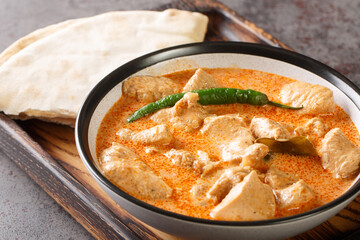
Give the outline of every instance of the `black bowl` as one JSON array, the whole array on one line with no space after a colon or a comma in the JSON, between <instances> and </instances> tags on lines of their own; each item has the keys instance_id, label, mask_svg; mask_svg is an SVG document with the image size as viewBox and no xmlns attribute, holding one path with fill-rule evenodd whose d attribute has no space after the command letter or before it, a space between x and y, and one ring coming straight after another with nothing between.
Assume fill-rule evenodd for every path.
<instances>
[{"instance_id":1,"label":"black bowl","mask_svg":"<svg viewBox=\"0 0 360 240\"><path fill-rule=\"evenodd\" d=\"M121 82L132 75L149 74L159 75L183 69L203 67L234 67L247 68L270 72L304 81L320 84L333 90L335 100L351 117L354 123L360 123L360 90L345 77L333 69L317 61L303 55L283 49L257 44L234 42L208 42L204 43L188 44L169 48L151 53L138 58L116 69L96 85L87 97L78 116L75 129L77 149L84 164L94 178L110 197L122 207L137 218L149 225L170 234L191 239L275 239L291 237L308 230L320 224L341 210L360 193L360 184L359 175L355 182L343 195L331 202L320 207L307 212L287 217L260 221L220 221L195 218L167 211L150 205L131 196L115 186L100 173L96 166L95 141L97 130L101 121L108 110L121 97Z\"/></svg>"}]
</instances>

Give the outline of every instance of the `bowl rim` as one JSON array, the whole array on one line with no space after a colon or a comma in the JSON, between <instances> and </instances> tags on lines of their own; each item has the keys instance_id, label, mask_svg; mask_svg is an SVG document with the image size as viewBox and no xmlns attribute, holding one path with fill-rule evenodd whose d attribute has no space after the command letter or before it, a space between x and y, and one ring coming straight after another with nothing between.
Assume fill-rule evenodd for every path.
<instances>
[{"instance_id":1,"label":"bowl rim","mask_svg":"<svg viewBox=\"0 0 360 240\"><path fill-rule=\"evenodd\" d=\"M360 179L353 183L351 187L342 195L334 200L324 205L306 212L285 217L265 220L251 221L230 221L214 220L198 218L176 213L156 207L140 200L128 194L117 187L104 177L96 167L91 158L90 150L88 144L88 131L91 118L97 106L104 96L114 87L128 77L145 68L161 62L180 57L212 53L217 54L228 53L237 54L246 54L273 59L292 64L309 71L319 76L333 84L349 98L360 112L360 90L357 86L344 76L335 70L320 62L304 55L288 50L261 44L238 42L203 42L180 45L160 50L139 57L119 67L105 77L91 90L83 104L78 115L75 126L75 140L78 151L81 158L86 167L96 179L114 193L138 206L159 214L169 217L194 223L235 227L246 226L268 226L296 221L318 215L331 209L360 193Z\"/></svg>"}]
</instances>

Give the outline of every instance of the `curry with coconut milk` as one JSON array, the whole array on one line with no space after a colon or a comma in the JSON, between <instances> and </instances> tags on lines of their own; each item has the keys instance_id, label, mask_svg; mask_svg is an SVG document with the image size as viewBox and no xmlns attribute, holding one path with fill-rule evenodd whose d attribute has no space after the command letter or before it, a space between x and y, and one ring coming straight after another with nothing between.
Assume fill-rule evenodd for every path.
<instances>
[{"instance_id":1,"label":"curry with coconut milk","mask_svg":"<svg viewBox=\"0 0 360 240\"><path fill-rule=\"evenodd\" d=\"M259 220L288 216L306 211L322 205L340 196L352 183L359 170L360 156L358 131L348 115L334 103L331 90L318 85L312 85L274 74L253 70L234 68L217 68L213 69L195 69L176 72L162 76L138 76L127 79L124 83L122 96L109 111L104 118L98 131L96 148L99 169L113 184L134 197L160 208L177 213L199 218L236 221ZM225 88L252 89L266 94L270 100L294 106L304 106L299 110L284 109L269 105L257 106L246 104L200 105L198 94L189 91L210 88ZM316 156L276 151L259 140L264 139L275 142L285 142L300 136L309 140L316 150ZM131 114L145 105L170 95L182 92L188 92L172 107L162 109L130 123L126 122Z\"/></svg>"}]
</instances>

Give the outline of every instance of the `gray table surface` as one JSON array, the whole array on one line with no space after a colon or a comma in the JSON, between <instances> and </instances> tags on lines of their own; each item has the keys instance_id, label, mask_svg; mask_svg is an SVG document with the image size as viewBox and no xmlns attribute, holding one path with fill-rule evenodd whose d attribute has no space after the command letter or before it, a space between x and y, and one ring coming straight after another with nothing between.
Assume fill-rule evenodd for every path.
<instances>
[{"instance_id":1,"label":"gray table surface","mask_svg":"<svg viewBox=\"0 0 360 240\"><path fill-rule=\"evenodd\" d=\"M331 66L346 76L360 87L360 0L339 0L315 1L297 0L291 1L283 0L279 1L271 0L222 0L222 2L247 19L253 22L297 51ZM92 239L91 235L21 170L12 161L8 159L0 148L0 239ZM38 28L68 19L94 15L100 13L113 10L123 10L150 9L172 1L170 0L155 0L151 1L143 0L72 0L54 1L38 0L0 0L0 52L15 40Z\"/></svg>"}]
</instances>

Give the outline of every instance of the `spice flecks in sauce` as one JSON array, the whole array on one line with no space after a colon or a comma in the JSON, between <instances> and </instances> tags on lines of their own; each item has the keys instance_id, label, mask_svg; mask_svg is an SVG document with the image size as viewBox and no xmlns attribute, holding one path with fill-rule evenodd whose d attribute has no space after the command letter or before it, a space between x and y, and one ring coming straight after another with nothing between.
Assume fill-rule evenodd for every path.
<instances>
[{"instance_id":1,"label":"spice flecks in sauce","mask_svg":"<svg viewBox=\"0 0 360 240\"><path fill-rule=\"evenodd\" d=\"M159 152L148 154L145 150L146 146L128 141L121 140L115 135L119 128L127 128L133 131L141 131L157 125L149 119L149 115L130 124L125 123L130 114L146 104L145 102L138 102L134 99L128 98L121 98L109 111L101 124L97 137L96 151L98 156L106 148L110 147L112 142L118 142L130 148L157 174L161 175L166 183L174 190L172 195L169 199L162 201L148 201L149 203L161 208L171 211L195 217L210 219L209 213L215 205L200 206L194 202L189 192L200 176L200 174L192 169L176 166L163 154L175 147L182 148L196 156L197 149L207 152L213 160L218 161L218 151L210 146L210 141L197 131L193 132L184 132L174 128L170 128L176 140L172 145L159 147ZM313 188L316 194L316 202L311 206L303 206L303 208L289 211L277 211L276 217L288 216L326 203L340 196L352 183L352 179L335 179L330 172L323 170L319 157L297 156L286 154L274 154L270 161L281 170L295 175L302 179ZM269 73L252 70L234 68L220 69L205 69L210 74L225 87L248 89L253 89L267 94L270 100L279 102L279 92L283 85L296 81L285 77ZM250 117L267 117L277 122L292 124L299 127L314 116L300 115L293 111L265 105L261 107L242 104L230 104L228 105L207 106L209 112L219 115L237 113ZM340 128L349 140L358 146L360 145L360 138L357 130L350 118L341 108L337 107L335 113L319 116L330 129L336 127ZM196 70L194 69L168 74L164 76L177 81L181 89ZM320 145L320 138L314 142L315 146Z\"/></svg>"}]
</instances>

